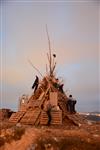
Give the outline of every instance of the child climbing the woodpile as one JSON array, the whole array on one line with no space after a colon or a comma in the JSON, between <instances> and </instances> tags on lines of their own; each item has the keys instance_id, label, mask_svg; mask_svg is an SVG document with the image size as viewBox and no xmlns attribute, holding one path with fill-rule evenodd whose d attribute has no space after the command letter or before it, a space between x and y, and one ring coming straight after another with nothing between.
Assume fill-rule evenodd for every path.
<instances>
[{"instance_id":1,"label":"child climbing the woodpile","mask_svg":"<svg viewBox=\"0 0 100 150\"><path fill-rule=\"evenodd\" d=\"M63 86L64 88L64 84L63 83L61 84L58 79L57 77L53 82L54 87L58 89L61 93L64 93Z\"/></svg>"},{"instance_id":2,"label":"child climbing the woodpile","mask_svg":"<svg viewBox=\"0 0 100 150\"><path fill-rule=\"evenodd\" d=\"M37 75L36 78L32 86L32 89L34 89L34 93L35 93L38 87L39 81L39 79Z\"/></svg>"}]
</instances>

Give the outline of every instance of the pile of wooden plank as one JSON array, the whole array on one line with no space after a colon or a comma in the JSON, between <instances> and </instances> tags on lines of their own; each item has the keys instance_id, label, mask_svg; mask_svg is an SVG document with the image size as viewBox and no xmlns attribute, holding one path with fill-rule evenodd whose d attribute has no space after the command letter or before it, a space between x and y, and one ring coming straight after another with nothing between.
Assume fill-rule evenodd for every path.
<instances>
[{"instance_id":1,"label":"pile of wooden plank","mask_svg":"<svg viewBox=\"0 0 100 150\"><path fill-rule=\"evenodd\" d=\"M23 111L19 111L17 112L12 114L10 118L9 117L9 122L14 123L15 124L19 122L24 115L26 113Z\"/></svg>"},{"instance_id":2,"label":"pile of wooden plank","mask_svg":"<svg viewBox=\"0 0 100 150\"><path fill-rule=\"evenodd\" d=\"M56 111L58 110L54 111L51 111L51 125L61 125L62 123L62 111L60 110ZM42 111L40 121L41 126L42 125L46 125L48 121L48 117L45 111Z\"/></svg>"},{"instance_id":3,"label":"pile of wooden plank","mask_svg":"<svg viewBox=\"0 0 100 150\"><path fill-rule=\"evenodd\" d=\"M37 90L36 93L32 94L25 105L23 103L24 109L22 109L22 106L20 107L18 112L13 114L9 120L10 122L17 123L19 122L23 124L39 125L46 125L48 120L48 117L45 110L43 109L45 106L45 102L49 100L50 100L51 104L51 105L55 107L55 110L52 110L51 113L51 119L52 117L51 124L54 125L59 124L60 126L63 122L63 118L66 118L72 122L73 124L78 125L81 119L79 116L80 115L70 114L68 113L66 104L68 99L65 93L63 91L63 93L56 87L55 86L56 79L53 75L53 77L49 76L47 76L43 78L43 80ZM58 80L57 83L58 85ZM60 109L57 109L58 108Z\"/></svg>"}]
</instances>

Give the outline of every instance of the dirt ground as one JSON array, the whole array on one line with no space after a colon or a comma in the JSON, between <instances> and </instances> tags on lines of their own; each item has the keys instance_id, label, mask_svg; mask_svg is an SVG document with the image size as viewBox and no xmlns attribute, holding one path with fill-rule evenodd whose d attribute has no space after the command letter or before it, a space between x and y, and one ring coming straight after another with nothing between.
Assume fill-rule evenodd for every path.
<instances>
[{"instance_id":1,"label":"dirt ground","mask_svg":"<svg viewBox=\"0 0 100 150\"><path fill-rule=\"evenodd\" d=\"M100 123L91 123L83 125L79 126L81 127L73 126L49 126L51 127L45 126L40 126L36 127L30 126L25 126L18 124L15 126L9 125L6 123L2 123L0 131L0 140L1 145L0 146L0 150L99 150L100 148ZM16 127L18 132L15 132L19 135L21 133L23 133L22 134L19 139L18 137L13 139L7 140L8 139L13 135L13 131L15 131ZM24 130L18 130L20 129L25 129L25 132L22 132Z\"/></svg>"}]
</instances>

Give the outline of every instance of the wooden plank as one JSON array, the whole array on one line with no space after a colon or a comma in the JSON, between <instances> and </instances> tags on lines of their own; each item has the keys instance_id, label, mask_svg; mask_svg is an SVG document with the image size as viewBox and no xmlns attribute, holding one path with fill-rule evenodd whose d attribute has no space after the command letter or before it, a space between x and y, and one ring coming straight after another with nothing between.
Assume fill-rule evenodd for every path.
<instances>
[{"instance_id":1,"label":"wooden plank","mask_svg":"<svg viewBox=\"0 0 100 150\"><path fill-rule=\"evenodd\" d=\"M51 105L56 106L57 106L58 102L58 96L57 92L50 92L50 101Z\"/></svg>"},{"instance_id":2,"label":"wooden plank","mask_svg":"<svg viewBox=\"0 0 100 150\"><path fill-rule=\"evenodd\" d=\"M41 100L39 106L40 109L42 107L40 106L44 103L46 94L48 93L50 86L51 85L49 85L44 94L44 96Z\"/></svg>"},{"instance_id":3,"label":"wooden plank","mask_svg":"<svg viewBox=\"0 0 100 150\"><path fill-rule=\"evenodd\" d=\"M79 125L80 122L82 125L83 121L85 124L87 121L77 113L75 114L66 114L66 116L67 116L69 120L71 120L74 124Z\"/></svg>"},{"instance_id":4,"label":"wooden plank","mask_svg":"<svg viewBox=\"0 0 100 150\"><path fill-rule=\"evenodd\" d=\"M34 107L39 107L40 103L40 100L36 100L34 104Z\"/></svg>"},{"instance_id":5,"label":"wooden plank","mask_svg":"<svg viewBox=\"0 0 100 150\"><path fill-rule=\"evenodd\" d=\"M13 113L9 119L9 122L15 123L19 122L19 121L23 116L25 114L24 110L23 112L21 111L16 112L18 113Z\"/></svg>"},{"instance_id":6,"label":"wooden plank","mask_svg":"<svg viewBox=\"0 0 100 150\"><path fill-rule=\"evenodd\" d=\"M38 99L39 101L42 100L43 97L45 93L43 91L42 93L39 97Z\"/></svg>"},{"instance_id":7,"label":"wooden plank","mask_svg":"<svg viewBox=\"0 0 100 150\"><path fill-rule=\"evenodd\" d=\"M30 111L31 110L27 111L27 112L21 120L20 122L24 124L35 124L36 121L38 116L39 116L40 112L40 110L38 109L37 109Z\"/></svg>"}]
</instances>

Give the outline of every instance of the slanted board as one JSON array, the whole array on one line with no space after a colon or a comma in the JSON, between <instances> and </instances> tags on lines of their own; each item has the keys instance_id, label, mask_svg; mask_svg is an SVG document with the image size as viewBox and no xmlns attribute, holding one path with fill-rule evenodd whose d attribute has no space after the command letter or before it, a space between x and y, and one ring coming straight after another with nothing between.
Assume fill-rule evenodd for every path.
<instances>
[{"instance_id":1,"label":"slanted board","mask_svg":"<svg viewBox=\"0 0 100 150\"><path fill-rule=\"evenodd\" d=\"M32 110L27 111L25 115L23 117L20 122L24 124L35 124L35 123L37 120L39 116L40 112L40 110L38 109L33 110L31 111Z\"/></svg>"},{"instance_id":2,"label":"slanted board","mask_svg":"<svg viewBox=\"0 0 100 150\"><path fill-rule=\"evenodd\" d=\"M21 118L22 118L25 113L25 111L19 111L17 112L12 114L10 118L9 117L9 122L15 123L19 122Z\"/></svg>"},{"instance_id":3,"label":"slanted board","mask_svg":"<svg viewBox=\"0 0 100 150\"><path fill-rule=\"evenodd\" d=\"M50 92L50 101L51 105L57 106L58 100L58 96L57 92Z\"/></svg>"},{"instance_id":4,"label":"slanted board","mask_svg":"<svg viewBox=\"0 0 100 150\"><path fill-rule=\"evenodd\" d=\"M39 106L40 108L41 106L45 100L45 97L48 92L50 88L50 85L49 85L44 94L44 96L41 100Z\"/></svg>"},{"instance_id":5,"label":"slanted board","mask_svg":"<svg viewBox=\"0 0 100 150\"><path fill-rule=\"evenodd\" d=\"M29 99L28 100L27 104L32 103L30 102L34 103L35 99L36 100L34 95L31 95Z\"/></svg>"},{"instance_id":6,"label":"slanted board","mask_svg":"<svg viewBox=\"0 0 100 150\"><path fill-rule=\"evenodd\" d=\"M40 100L36 100L34 104L34 107L39 107L40 105Z\"/></svg>"},{"instance_id":7,"label":"slanted board","mask_svg":"<svg viewBox=\"0 0 100 150\"><path fill-rule=\"evenodd\" d=\"M52 110L51 113L52 121L51 119L51 124L53 125L60 124L58 125L62 124L62 111L60 110ZM46 112L44 111L41 112L40 123L42 125L46 125L48 121L48 117Z\"/></svg>"},{"instance_id":8,"label":"slanted board","mask_svg":"<svg viewBox=\"0 0 100 150\"><path fill-rule=\"evenodd\" d=\"M34 95L32 94L29 99L28 102L34 99Z\"/></svg>"},{"instance_id":9,"label":"slanted board","mask_svg":"<svg viewBox=\"0 0 100 150\"><path fill-rule=\"evenodd\" d=\"M41 100L40 102L40 100L36 100L29 102L27 106L27 108L32 107L32 108L37 107L41 106L40 105Z\"/></svg>"},{"instance_id":10,"label":"slanted board","mask_svg":"<svg viewBox=\"0 0 100 150\"><path fill-rule=\"evenodd\" d=\"M71 120L77 125L79 125L80 122L82 125L82 123L86 123L87 122L86 119L79 115L80 114L74 113L76 114L67 114L67 117Z\"/></svg>"},{"instance_id":11,"label":"slanted board","mask_svg":"<svg viewBox=\"0 0 100 150\"><path fill-rule=\"evenodd\" d=\"M33 107L34 104L36 100L32 100L28 102L27 107L28 108L29 107Z\"/></svg>"},{"instance_id":12,"label":"slanted board","mask_svg":"<svg viewBox=\"0 0 100 150\"><path fill-rule=\"evenodd\" d=\"M39 101L42 100L43 96L44 96L45 92L42 92L38 99Z\"/></svg>"},{"instance_id":13,"label":"slanted board","mask_svg":"<svg viewBox=\"0 0 100 150\"><path fill-rule=\"evenodd\" d=\"M80 122L75 115L76 114L68 114L65 116L67 116L69 120L71 120L74 124L78 126Z\"/></svg>"}]
</instances>

